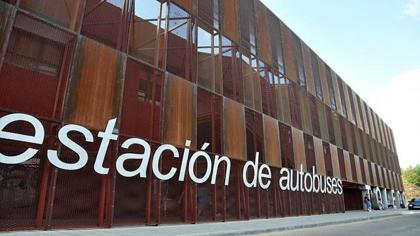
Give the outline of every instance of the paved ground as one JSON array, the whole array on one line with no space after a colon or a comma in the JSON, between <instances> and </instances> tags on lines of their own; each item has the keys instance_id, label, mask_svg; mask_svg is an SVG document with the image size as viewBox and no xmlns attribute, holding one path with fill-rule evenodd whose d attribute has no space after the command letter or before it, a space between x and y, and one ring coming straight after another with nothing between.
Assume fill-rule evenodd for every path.
<instances>
[{"instance_id":1,"label":"paved ground","mask_svg":"<svg viewBox=\"0 0 420 236\"><path fill-rule=\"evenodd\" d=\"M260 236L302 236L306 235L317 236L331 236L335 235L346 236L370 236L387 235L392 236L396 235L407 236L420 236L420 214L416 213L414 214L410 214L387 218L344 224L333 225L311 228L309 228L279 232L260 234Z\"/></svg>"},{"instance_id":2,"label":"paved ground","mask_svg":"<svg viewBox=\"0 0 420 236\"><path fill-rule=\"evenodd\" d=\"M374 219L391 220L391 218L398 218L402 215L411 213L404 208L397 210L375 211L372 212L357 211L335 214L318 215L281 218L261 219L246 221L227 222L199 224L163 225L157 226L117 227L107 229L85 229L63 230L7 232L0 235L11 236L38 236L42 235L61 236L79 236L83 235L98 236L104 236L123 235L121 236L142 235L154 236L161 235L199 235L203 236L226 235L237 235L267 233L285 230L290 230L314 227L323 226L319 228L319 235L325 235L323 230L331 225L350 223L350 229L355 222L363 221L362 225L369 222ZM405 228L404 224L412 221L410 217L415 217L418 227L420 227L419 215L407 217L407 222L397 222L393 224L397 227ZM380 230L381 226L376 227L367 225L366 228L372 228L372 230ZM331 235L337 235L337 231L332 228ZM308 232L312 233L313 229L308 229L301 234ZM372 231L374 235L378 235L378 231ZM340 231L338 235L342 236L344 232ZM363 234L358 236L363 236L367 234L364 231ZM285 231L287 233L296 231ZM414 224L410 223L411 227ZM416 236L420 235L418 232ZM343 227L347 225L338 227Z\"/></svg>"}]
</instances>

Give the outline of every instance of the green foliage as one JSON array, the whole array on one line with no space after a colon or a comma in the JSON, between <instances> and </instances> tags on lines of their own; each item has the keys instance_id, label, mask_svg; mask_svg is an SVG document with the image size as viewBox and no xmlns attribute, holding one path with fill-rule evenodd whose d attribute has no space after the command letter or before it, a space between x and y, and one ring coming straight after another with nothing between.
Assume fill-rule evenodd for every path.
<instances>
[{"instance_id":1,"label":"green foliage","mask_svg":"<svg viewBox=\"0 0 420 236\"><path fill-rule=\"evenodd\" d=\"M417 186L418 187L420 187L420 165L417 165L414 167L411 166L405 169L402 169L402 177L404 182L413 184Z\"/></svg>"}]
</instances>

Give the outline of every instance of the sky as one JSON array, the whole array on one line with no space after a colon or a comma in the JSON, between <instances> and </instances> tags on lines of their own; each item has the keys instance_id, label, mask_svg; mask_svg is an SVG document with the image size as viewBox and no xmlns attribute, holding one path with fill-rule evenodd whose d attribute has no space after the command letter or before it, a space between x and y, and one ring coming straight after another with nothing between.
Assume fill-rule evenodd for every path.
<instances>
[{"instance_id":1,"label":"sky","mask_svg":"<svg viewBox=\"0 0 420 236\"><path fill-rule=\"evenodd\" d=\"M380 117L393 129L396 145L401 167L406 167L420 164L420 18L420 0L320 0L316 1L306 0L260 0L284 22L324 60L355 92L359 94Z\"/></svg>"}]
</instances>

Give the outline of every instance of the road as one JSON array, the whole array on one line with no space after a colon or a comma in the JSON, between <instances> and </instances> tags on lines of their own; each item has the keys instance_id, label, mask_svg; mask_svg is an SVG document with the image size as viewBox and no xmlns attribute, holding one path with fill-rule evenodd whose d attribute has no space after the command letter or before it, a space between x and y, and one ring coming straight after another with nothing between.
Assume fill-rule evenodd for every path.
<instances>
[{"instance_id":1,"label":"road","mask_svg":"<svg viewBox=\"0 0 420 236\"><path fill-rule=\"evenodd\" d=\"M400 236L420 236L420 212L414 212L416 213L399 216L362 222L325 226L310 228L269 233L263 234L259 234L259 236L303 236L307 235L316 236L337 236L335 235L344 236L378 236L387 235L392 236L396 235Z\"/></svg>"}]
</instances>

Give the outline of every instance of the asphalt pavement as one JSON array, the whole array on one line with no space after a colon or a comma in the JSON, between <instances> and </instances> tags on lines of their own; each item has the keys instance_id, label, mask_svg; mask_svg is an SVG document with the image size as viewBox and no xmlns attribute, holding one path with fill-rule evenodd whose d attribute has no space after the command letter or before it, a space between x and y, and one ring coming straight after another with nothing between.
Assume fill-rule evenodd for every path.
<instances>
[{"instance_id":1,"label":"asphalt pavement","mask_svg":"<svg viewBox=\"0 0 420 236\"><path fill-rule=\"evenodd\" d=\"M389 236L420 236L420 211L415 212L411 211L410 213L392 217L368 220L364 221L349 223L317 227L283 231L263 234L259 234L259 236L303 236L307 235L316 236L337 236L335 235L344 236Z\"/></svg>"}]
</instances>

